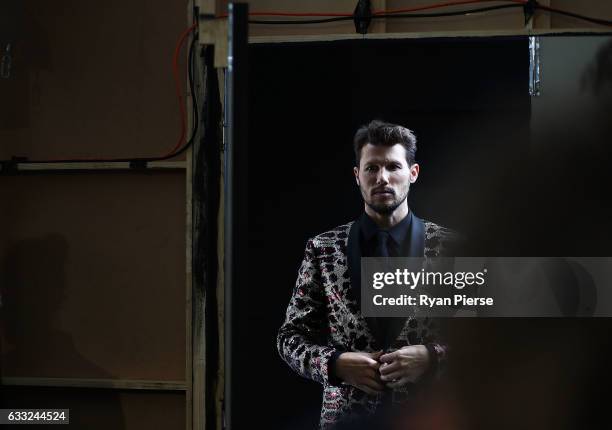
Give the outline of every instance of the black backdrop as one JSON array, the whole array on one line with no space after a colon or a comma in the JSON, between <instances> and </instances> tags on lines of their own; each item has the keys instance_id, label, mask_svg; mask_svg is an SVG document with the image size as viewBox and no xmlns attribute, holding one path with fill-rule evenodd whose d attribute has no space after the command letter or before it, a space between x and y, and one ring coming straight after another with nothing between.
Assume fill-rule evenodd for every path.
<instances>
[{"instance_id":1,"label":"black backdrop","mask_svg":"<svg viewBox=\"0 0 612 430\"><path fill-rule=\"evenodd\" d=\"M581 219L599 220L600 226L608 226L609 204L602 214L601 193L596 203L579 191L587 185L586 181L557 187L563 177L563 163L570 163L571 147L554 159L529 157L531 111L528 90L528 42L526 38L441 38L412 40L373 40L249 45L249 86L248 173L236 171L235 176L247 175L248 227L248 265L247 284L235 286L239 291L232 318L240 341L234 351L233 377L242 387L234 396L232 417L234 430L250 428L256 424L285 429L316 428L321 400L321 387L294 374L276 352L276 333L283 320L307 238L358 217L363 207L353 177L352 136L358 126L376 117L414 129L418 139L417 161L421 164L421 174L410 195L410 205L417 215L457 229L470 238L470 255L605 255L605 246L593 249L594 241L566 228L567 218L557 216L568 190L575 191L574 202L586 209L587 216L576 215ZM485 349L494 357L506 359L513 347L523 351L544 335L574 330L579 338L581 327L571 322L496 321L487 323L480 319L474 332L475 322L461 321L454 324L463 344ZM475 361L466 346L460 376L470 375L471 363L496 371L494 360ZM477 399L488 375L479 374L482 381L470 385ZM608 172L601 169L595 172L607 179ZM466 411L475 410L471 404L463 404ZM599 231L610 238L610 228ZM532 334L527 340L523 334L526 329Z\"/></svg>"}]
</instances>

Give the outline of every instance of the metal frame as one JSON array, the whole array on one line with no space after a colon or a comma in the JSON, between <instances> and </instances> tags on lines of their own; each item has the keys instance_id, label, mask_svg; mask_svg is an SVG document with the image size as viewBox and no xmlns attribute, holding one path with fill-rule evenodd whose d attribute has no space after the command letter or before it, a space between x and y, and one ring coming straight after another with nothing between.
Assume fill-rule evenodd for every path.
<instances>
[{"instance_id":1,"label":"metal frame","mask_svg":"<svg viewBox=\"0 0 612 430\"><path fill-rule=\"evenodd\" d=\"M232 3L229 7L228 59L226 121L228 125L227 144L225 151L225 239L225 265L224 269L225 279L224 287L225 307L225 367L224 420L226 429L232 429L232 409L240 400L239 382L233 376L234 371L232 351L241 334L232 322L234 312L239 315L241 303L239 286L243 285L246 278L243 268L246 257L244 243L246 242L248 211L246 198L247 192L246 174L241 175L241 182L237 182L232 173L236 170L246 173L247 167L247 131L248 119L247 105L242 101L248 90L247 62L248 40L248 5L244 3Z\"/></svg>"}]
</instances>

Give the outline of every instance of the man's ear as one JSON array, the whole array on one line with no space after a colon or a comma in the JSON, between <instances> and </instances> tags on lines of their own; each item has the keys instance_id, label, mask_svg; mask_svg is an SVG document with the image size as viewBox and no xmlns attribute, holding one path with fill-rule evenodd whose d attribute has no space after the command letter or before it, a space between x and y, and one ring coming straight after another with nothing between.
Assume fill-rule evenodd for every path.
<instances>
[{"instance_id":1,"label":"man's ear","mask_svg":"<svg viewBox=\"0 0 612 430\"><path fill-rule=\"evenodd\" d=\"M410 183L415 183L418 177L420 169L420 167L417 163L413 163L410 167Z\"/></svg>"},{"instance_id":2,"label":"man's ear","mask_svg":"<svg viewBox=\"0 0 612 430\"><path fill-rule=\"evenodd\" d=\"M359 186L360 185L359 176L359 171L358 167L354 167L353 170L353 171L357 185Z\"/></svg>"}]
</instances>

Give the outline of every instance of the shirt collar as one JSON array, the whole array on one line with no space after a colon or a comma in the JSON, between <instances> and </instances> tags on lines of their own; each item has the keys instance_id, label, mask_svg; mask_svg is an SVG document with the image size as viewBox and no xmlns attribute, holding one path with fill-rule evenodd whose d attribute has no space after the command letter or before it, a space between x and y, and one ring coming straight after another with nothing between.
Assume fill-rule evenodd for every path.
<instances>
[{"instance_id":1,"label":"shirt collar","mask_svg":"<svg viewBox=\"0 0 612 430\"><path fill-rule=\"evenodd\" d=\"M387 230L390 236L397 245L401 245L407 236L410 229L412 218L412 213L410 210L407 215L398 224ZM384 229L380 229L376 223L364 212L361 218L360 226L365 240L368 241L374 237L379 230L386 230Z\"/></svg>"}]
</instances>

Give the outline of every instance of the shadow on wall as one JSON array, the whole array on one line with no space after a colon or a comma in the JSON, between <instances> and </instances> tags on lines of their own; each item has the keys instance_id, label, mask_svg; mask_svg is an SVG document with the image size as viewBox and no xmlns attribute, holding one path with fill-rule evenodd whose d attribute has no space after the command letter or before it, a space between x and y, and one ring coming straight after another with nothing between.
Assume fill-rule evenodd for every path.
<instances>
[{"instance_id":1,"label":"shadow on wall","mask_svg":"<svg viewBox=\"0 0 612 430\"><path fill-rule=\"evenodd\" d=\"M612 40L600 48L596 55L594 60L590 63L582 74L581 85L582 89L590 91L595 95L604 100L608 107L612 107Z\"/></svg>"},{"instance_id":2,"label":"shadow on wall","mask_svg":"<svg viewBox=\"0 0 612 430\"><path fill-rule=\"evenodd\" d=\"M526 186L522 191L530 218L526 222L532 235L525 240L529 255L564 256L608 256L612 230L610 219L612 212L607 185L612 178L608 160L612 155L612 148L609 144L612 127L610 120L612 109L612 40L599 37L562 37L545 40L548 56L542 60L548 65L547 75L543 75L543 97L534 100L535 111L534 136L531 147L529 174L523 182ZM567 60L568 53L572 52L572 63Z\"/></svg>"},{"instance_id":3,"label":"shadow on wall","mask_svg":"<svg viewBox=\"0 0 612 430\"><path fill-rule=\"evenodd\" d=\"M66 286L65 264L69 256L69 245L63 236L55 233L41 237L23 240L8 244L2 262L0 276L1 305L0 310L0 340L1 376L8 378L14 377L49 378L88 378L103 379L111 376L79 353L74 344L71 334L59 328L58 319L65 296ZM108 390L76 390L68 388L58 388L26 386L3 386L0 398L3 407L71 409L71 425L81 425L87 428L122 429L124 419L118 395ZM87 317L83 310L83 320Z\"/></svg>"}]
</instances>

